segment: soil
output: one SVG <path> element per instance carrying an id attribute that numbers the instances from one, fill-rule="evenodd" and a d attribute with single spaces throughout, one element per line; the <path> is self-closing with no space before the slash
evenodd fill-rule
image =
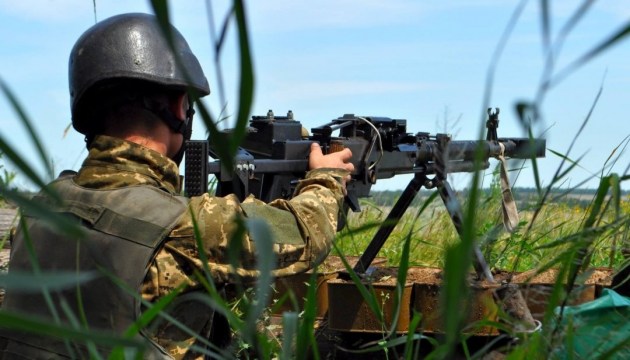
<path id="1" fill-rule="evenodd" d="M 556 283 L 558 273 L 558 269 L 550 269 L 544 272 L 538 274 L 536 270 L 532 270 L 520 273 L 515 273 L 504 271 L 497 271 L 493 273 L 494 279 L 497 284 L 501 284 L 503 282 L 521 284 L 540 285 L 548 285 Z M 443 270 L 439 268 L 419 267 L 410 267 L 407 272 L 406 281 L 408 283 L 428 285 L 437 285 L 441 284 L 443 276 L 442 274 Z M 396 283 L 398 268 L 394 267 L 377 267 L 366 279 L 374 284 L 385 285 L 391 285 Z M 612 270 L 609 268 L 598 268 L 589 270 L 589 276 L 584 283 L 588 285 L 610 286 L 612 279 Z M 498 286 L 477 279 L 476 274 L 470 273 L 469 278 L 469 282 L 477 287 L 484 288 L 492 288 Z"/>
<path id="2" fill-rule="evenodd" d="M 442 270 L 437 268 L 429 268 L 413 267 L 408 269 L 406 277 L 406 283 L 438 284 L 441 283 L 442 275 Z M 384 285 L 393 285 L 397 283 L 398 268 L 394 267 L 379 267 L 369 274 L 367 280 L 372 282 L 373 284 Z"/>
<path id="3" fill-rule="evenodd" d="M 558 269 L 550 269 L 542 273 L 539 273 L 535 270 L 531 270 L 514 275 L 511 281 L 515 283 L 542 284 L 554 284 L 558 275 Z M 596 268 L 589 270 L 589 276 L 584 283 L 587 285 L 595 285 L 610 286 L 612 279 L 612 272 L 610 268 Z"/>
<path id="4" fill-rule="evenodd" d="M 330 255 L 320 264 L 318 268 L 318 272 L 324 274 L 334 273 L 336 272 L 345 271 L 345 267 L 342 260 L 339 256 Z M 386 258 L 377 257 L 372 261 L 372 266 L 377 267 L 381 267 L 386 266 L 387 262 Z M 346 256 L 345 258 L 348 263 L 350 267 L 354 267 L 359 260 L 359 256 Z"/>

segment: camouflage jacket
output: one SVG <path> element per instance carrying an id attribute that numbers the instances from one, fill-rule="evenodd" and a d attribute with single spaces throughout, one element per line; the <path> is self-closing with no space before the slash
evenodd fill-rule
<path id="1" fill-rule="evenodd" d="M 308 270 L 323 260 L 330 250 L 332 241 L 335 236 L 339 209 L 343 194 L 339 179 L 347 173 L 340 170 L 320 169 L 308 172 L 305 178 L 297 186 L 295 196 L 289 200 L 278 199 L 266 204 L 251 197 L 241 203 L 235 196 L 215 197 L 206 194 L 190 199 L 189 211 L 184 213 L 151 264 L 142 291 L 143 299 L 154 302 L 184 282 L 191 289 L 201 287 L 193 273 L 204 271 L 194 232 L 193 217 L 198 229 L 202 246 L 208 261 L 206 265 L 212 274 L 216 285 L 221 285 L 235 281 L 236 277 L 247 280 L 255 279 L 257 275 L 255 267 L 256 251 L 253 240 L 246 235 L 243 240 L 240 267 L 231 271 L 227 257 L 228 240 L 236 227 L 234 220 L 235 216 L 263 219 L 270 225 L 274 241 L 274 251 L 278 257 L 274 276 L 291 275 Z M 89 154 L 74 180 L 80 186 L 96 189 L 109 189 L 144 184 L 154 186 L 171 194 L 177 194 L 180 187 L 179 169 L 176 164 L 165 156 L 137 144 L 106 136 L 98 136 L 91 145 Z M 158 328 L 154 339 L 176 357 L 181 357 L 192 343 L 191 337 L 176 331 L 171 333 Z"/>

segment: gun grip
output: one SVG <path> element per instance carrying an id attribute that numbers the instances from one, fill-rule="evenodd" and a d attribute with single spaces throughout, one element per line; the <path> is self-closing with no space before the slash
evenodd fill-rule
<path id="1" fill-rule="evenodd" d="M 337 227 L 337 231 L 341 231 L 346 225 L 348 213 L 348 210 L 351 209 L 355 212 L 359 212 L 361 211 L 359 203 L 357 197 L 353 194 L 349 194 L 344 197 L 344 202 L 341 209 L 340 209 Z"/>
<path id="2" fill-rule="evenodd" d="M 349 193 L 344 197 L 345 202 L 353 212 L 360 212 L 361 208 L 357 197 L 354 193 Z"/>
<path id="3" fill-rule="evenodd" d="M 330 142 L 329 154 L 330 153 L 338 152 L 344 150 L 345 146 L 343 142 L 342 141 L 334 140 Z"/>

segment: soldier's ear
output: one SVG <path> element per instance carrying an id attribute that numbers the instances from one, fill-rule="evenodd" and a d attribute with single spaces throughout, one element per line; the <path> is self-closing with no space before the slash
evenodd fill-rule
<path id="1" fill-rule="evenodd" d="M 188 98 L 187 93 L 183 92 L 172 96 L 170 101 L 170 105 L 172 113 L 180 120 L 184 121 L 186 118 L 186 113 L 189 106 Z"/>

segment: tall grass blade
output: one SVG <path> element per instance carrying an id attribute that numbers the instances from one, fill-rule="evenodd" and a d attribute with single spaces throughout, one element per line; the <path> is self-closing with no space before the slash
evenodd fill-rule
<path id="1" fill-rule="evenodd" d="M 315 335 L 313 330 L 315 325 L 317 306 L 317 290 L 318 285 L 317 278 L 318 277 L 317 268 L 314 268 L 309 279 L 302 317 L 300 325 L 297 330 L 297 336 L 295 349 L 295 353 L 300 355 L 302 357 L 307 357 L 309 347 L 312 347 L 312 358 L 316 360 L 320 358 L 319 350 L 316 341 Z M 283 346 L 287 344 L 284 342 Z"/>
<path id="2" fill-rule="evenodd" d="M 46 150 L 40 141 L 34 129 L 30 120 L 17 98 L 1 78 L 0 79 L 0 88 L 16 113 L 23 126 L 27 131 L 31 140 L 35 147 L 46 172 L 49 180 L 54 178 L 53 170 L 47 155 Z M 35 183 L 43 187 L 46 184 L 22 161 L 22 158 L 16 155 L 3 139 L 0 138 L 1 150 L 7 154 L 14 163 L 22 171 Z"/>
<path id="3" fill-rule="evenodd" d="M 396 289 L 394 297 L 394 301 L 392 305 L 393 309 L 393 315 L 388 335 L 387 336 L 389 337 L 395 334 L 398 327 L 400 312 L 403 305 L 409 305 L 402 302 L 404 290 L 406 286 L 407 273 L 409 268 L 409 262 L 410 246 L 413 230 L 412 228 L 405 237 L 402 250 L 401 259 L 398 268 L 397 274 Z"/>
<path id="4" fill-rule="evenodd" d="M 272 293 L 271 293 L 273 278 L 273 272 L 276 262 L 276 256 L 274 252 L 274 245 L 271 232 L 268 224 L 264 220 L 256 219 L 247 219 L 246 222 L 249 235 L 254 241 L 257 251 L 257 268 L 258 276 L 255 288 L 256 300 L 246 318 L 248 329 L 252 334 L 256 332 L 256 323 L 269 303 Z"/>
<path id="5" fill-rule="evenodd" d="M 87 342 L 91 341 L 97 344 L 112 347 L 119 345 L 141 349 L 146 345 L 143 342 L 136 339 L 123 339 L 119 336 L 85 329 L 76 329 L 65 326 L 52 323 L 47 319 L 42 319 L 31 315 L 11 313 L 6 311 L 0 310 L 0 324 L 5 328 L 15 330 L 24 331 L 35 334 L 49 336 L 54 334 L 54 336 L 76 342 Z"/>
<path id="6" fill-rule="evenodd" d="M 306 356 L 306 352 L 299 353 L 294 351 L 294 347 L 296 339 L 296 335 L 298 331 L 298 313 L 291 311 L 289 311 L 282 314 L 282 322 L 283 326 L 282 331 L 282 340 L 283 342 L 280 356 L 280 360 L 289 360 L 297 358 L 296 355 L 299 354 L 304 357 Z"/>
<path id="7" fill-rule="evenodd" d="M 550 30 L 551 26 L 550 21 L 550 17 L 549 0 L 540 0 L 541 25 L 542 31 L 541 30 L 543 50 L 545 53 L 549 52 L 551 40 Z"/>
<path id="8" fill-rule="evenodd" d="M 628 21 L 616 31 L 611 34 L 594 47 L 568 65 L 557 74 L 554 78 L 550 80 L 550 86 L 558 83 L 583 66 L 607 50 L 616 45 L 626 38 L 630 32 L 630 21 Z"/>
<path id="9" fill-rule="evenodd" d="M 370 289 L 364 284 L 362 280 L 350 265 L 345 257 L 341 251 L 339 251 L 337 244 L 333 241 L 333 248 L 336 252 L 340 254 L 340 258 L 345 269 L 348 275 L 365 301 L 368 307 L 377 318 L 377 319 L 382 325 L 385 321 L 384 316 L 377 299 L 373 289 L 370 284 Z"/>
<path id="10" fill-rule="evenodd" d="M 234 15 L 237 24 L 240 54 L 240 71 L 239 100 L 238 112 L 236 124 L 234 131 L 234 141 L 231 145 L 231 153 L 235 153 L 245 135 L 253 100 L 254 86 L 254 76 L 250 48 L 249 37 L 247 27 L 247 21 L 245 13 L 245 8 L 242 0 L 234 0 Z"/>
<path id="11" fill-rule="evenodd" d="M 232 161 L 243 135 L 239 139 L 238 134 L 244 134 L 244 130 L 247 124 L 247 120 L 243 124 L 237 123 L 235 130 L 236 136 L 224 133 L 219 131 L 209 112 L 199 100 L 196 104 L 200 114 L 212 138 L 212 142 L 216 147 L 212 149 L 219 155 L 224 167 L 228 169 L 232 168 Z M 151 0 L 151 4 L 157 18 L 160 23 L 163 33 L 171 48 L 174 49 L 173 35 L 170 26 L 168 4 L 167 0 Z M 188 81 L 191 82 L 191 78 L 186 69 L 182 64 L 181 59 L 176 56 L 177 61 Z M 194 89 L 188 89 L 193 99 L 198 99 L 199 96 Z M 239 130 L 239 126 L 243 126 L 243 130 Z M 250 99 L 254 96 L 250 94 Z"/>
<path id="12" fill-rule="evenodd" d="M 8 274 L 0 274 L 0 288 L 10 287 L 12 291 L 21 292 L 38 293 L 42 291 L 42 288 L 46 288 L 49 290 L 60 290 L 75 286 L 78 284 L 89 282 L 99 276 L 95 273 L 89 272 L 75 273 L 77 272 L 66 272 L 44 273 L 39 274 L 25 273 L 17 271 L 12 271 Z"/>
<path id="13" fill-rule="evenodd" d="M 602 167 L 602 176 L 604 176 L 604 171 L 608 164 L 609 171 L 612 171 L 612 169 L 615 165 L 622 157 L 627 147 L 630 143 L 630 135 L 627 135 L 620 143 L 620 144 L 614 147 L 609 156 Z"/>
<path id="14" fill-rule="evenodd" d="M 233 8 L 229 10 L 229 15 L 225 17 L 218 37 L 216 36 L 213 10 L 211 0 L 206 0 L 206 8 L 208 13 L 208 17 L 210 32 L 210 38 L 215 52 L 214 63 L 217 85 L 218 83 L 218 88 L 220 104 L 224 107 L 227 105 L 225 94 L 225 90 L 222 67 L 220 61 L 221 51 L 223 47 L 223 44 L 227 35 L 229 21 L 233 15 Z"/>
<path id="15" fill-rule="evenodd" d="M 420 329 L 420 323 L 423 318 L 422 314 L 416 311 L 414 311 L 410 321 L 408 331 L 406 337 L 405 343 L 405 347 L 403 357 L 406 360 L 418 359 L 420 351 L 420 339 L 415 338 L 414 336 Z"/>
<path id="16" fill-rule="evenodd" d="M 20 215 L 25 214 L 37 217 L 45 221 L 58 231 L 78 239 L 85 237 L 86 233 L 80 228 L 76 222 L 58 212 L 51 209 L 49 204 L 44 203 L 40 201 L 35 201 L 29 196 L 18 190 L 8 190 L 6 191 L 0 191 L 3 196 L 17 206 L 20 210 Z M 54 191 L 48 191 L 51 193 Z M 55 191 L 56 196 L 58 196 Z"/>

